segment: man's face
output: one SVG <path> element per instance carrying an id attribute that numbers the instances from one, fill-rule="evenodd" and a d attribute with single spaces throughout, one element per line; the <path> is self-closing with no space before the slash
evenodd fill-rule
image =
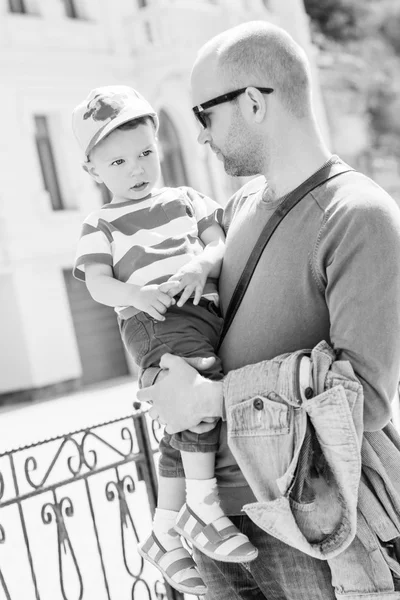
<path id="1" fill-rule="evenodd" d="M 225 102 L 212 107 L 203 112 L 207 127 L 201 130 L 198 137 L 198 142 L 202 144 L 209 144 L 210 148 L 223 163 L 225 171 L 231 176 L 249 176 L 259 174 L 262 168 L 262 155 L 260 141 L 256 140 L 243 116 L 240 103 L 243 99 L 239 96 L 236 101 Z M 193 105 L 197 105 L 213 99 L 223 94 L 234 90 L 224 82 L 212 57 L 199 60 L 195 65 L 191 77 Z"/>
<path id="2" fill-rule="evenodd" d="M 117 202 L 128 200 L 140 200 L 149 194 L 155 185 L 160 173 L 160 167 L 154 127 L 149 123 L 139 125 L 135 128 L 125 130 L 117 129 L 112 132 L 94 148 L 90 155 L 91 173 L 96 180 L 103 182 L 114 196 L 113 200 Z"/>

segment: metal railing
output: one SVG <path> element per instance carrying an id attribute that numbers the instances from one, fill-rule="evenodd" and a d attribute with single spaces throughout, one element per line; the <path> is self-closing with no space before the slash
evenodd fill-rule
<path id="1" fill-rule="evenodd" d="M 149 534 L 156 498 L 157 482 L 154 458 L 160 433 L 142 412 L 0 454 L 0 597 L 10 600 L 178 600 L 184 597 L 164 583 L 156 569 L 143 561 L 136 549 L 137 543 Z"/>

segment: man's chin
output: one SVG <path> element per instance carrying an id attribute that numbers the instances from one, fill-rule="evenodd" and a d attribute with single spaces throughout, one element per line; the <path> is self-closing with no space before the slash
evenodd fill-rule
<path id="1" fill-rule="evenodd" d="M 234 177 L 242 176 L 244 174 L 241 172 L 241 168 L 237 165 L 233 164 L 228 161 L 224 159 L 224 169 L 227 174 Z"/>

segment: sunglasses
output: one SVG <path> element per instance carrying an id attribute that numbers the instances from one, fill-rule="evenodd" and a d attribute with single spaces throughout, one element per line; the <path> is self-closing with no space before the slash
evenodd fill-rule
<path id="1" fill-rule="evenodd" d="M 205 130 L 207 127 L 207 116 L 203 114 L 205 110 L 217 105 L 227 102 L 231 101 L 237 97 L 245 92 L 249 86 L 224 94 L 213 99 L 205 102 L 196 106 L 192 108 L 195 116 Z M 268 94 L 272 93 L 274 91 L 273 88 L 256 87 L 256 89 L 263 93 Z"/>

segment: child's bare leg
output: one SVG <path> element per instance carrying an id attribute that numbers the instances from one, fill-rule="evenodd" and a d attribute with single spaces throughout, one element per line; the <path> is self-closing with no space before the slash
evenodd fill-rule
<path id="1" fill-rule="evenodd" d="M 153 530 L 158 539 L 167 551 L 182 545 L 181 544 L 180 538 L 174 529 L 177 513 L 185 502 L 185 479 L 182 477 L 164 477 L 160 475 L 158 482 L 158 501 L 153 522 Z"/>
<path id="2" fill-rule="evenodd" d="M 181 455 L 186 479 L 186 498 L 188 506 L 207 524 L 224 515 L 219 502 L 217 483 L 215 477 L 215 452 L 187 452 L 181 451 Z"/>
<path id="3" fill-rule="evenodd" d="M 179 511 L 185 501 L 185 479 L 182 477 L 165 477 L 160 475 L 158 479 L 158 498 L 157 507 L 161 509 Z"/>

